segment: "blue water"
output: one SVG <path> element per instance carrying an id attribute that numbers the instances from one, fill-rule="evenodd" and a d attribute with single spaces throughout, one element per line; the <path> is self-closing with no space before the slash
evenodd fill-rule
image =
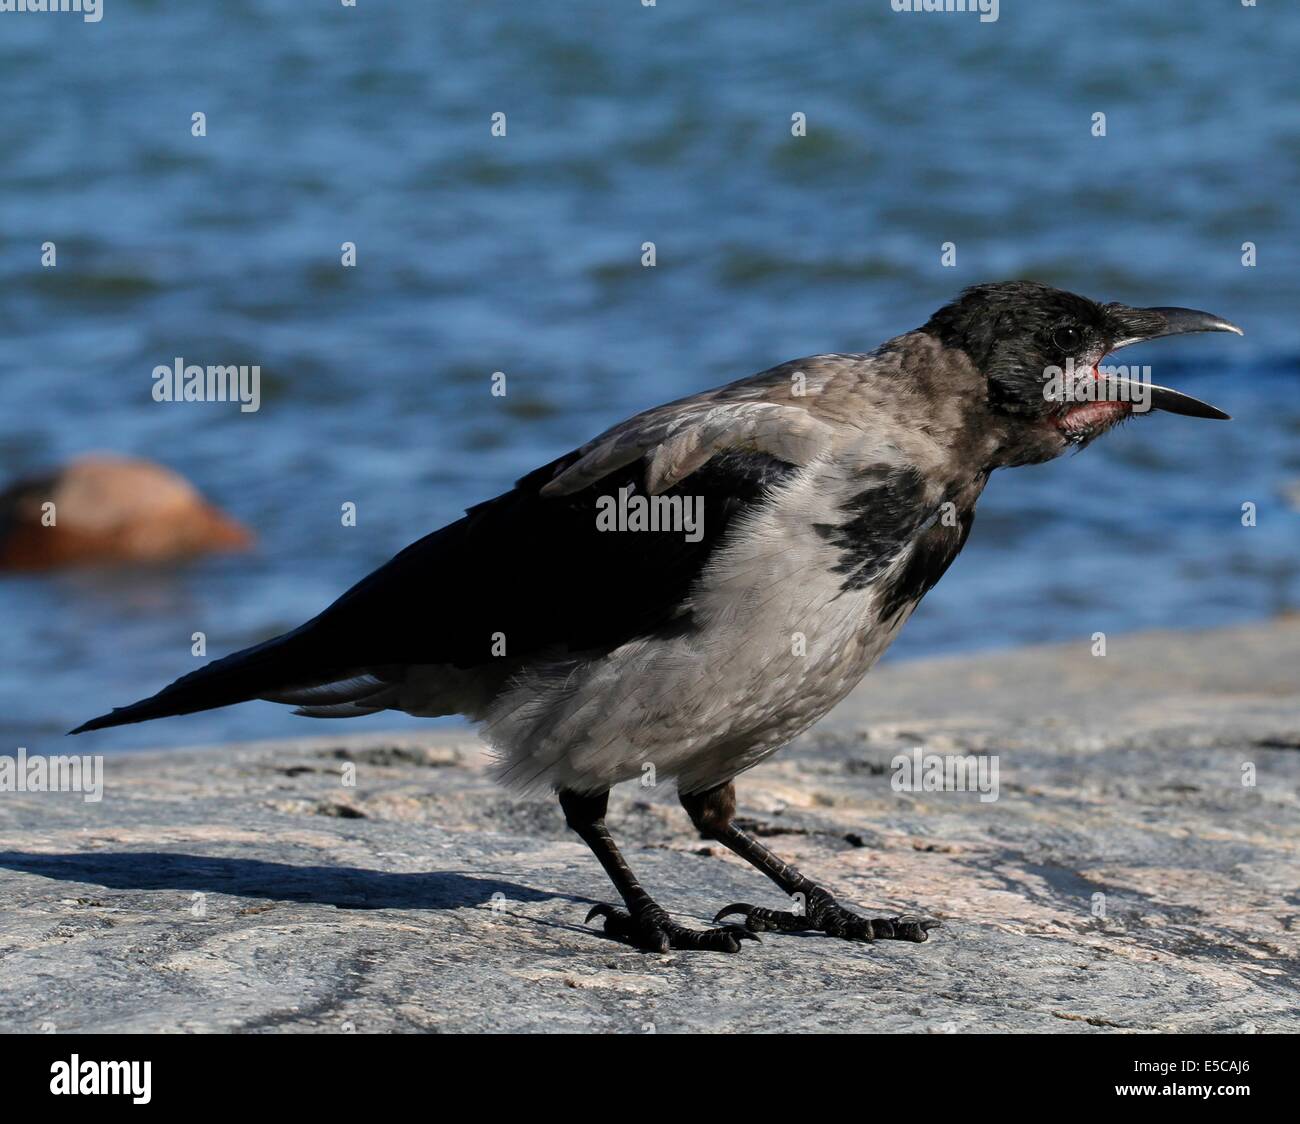
<path id="1" fill-rule="evenodd" d="M 1300 476 L 1300 269 L 1300 116 L 1293 61 L 1300 55 L 1300 8 L 1290 4 L 1005 1 L 996 24 L 965 14 L 896 14 L 886 0 L 718 5 L 597 0 L 561 5 L 479 0 L 472 4 L 241 0 L 184 5 L 108 0 L 100 24 L 62 15 L 0 13 L 0 467 L 11 477 L 95 448 L 146 456 L 175 467 L 261 536 L 257 551 L 163 570 L 78 572 L 0 580 L 0 745 L 51 751 L 70 724 L 145 694 L 193 667 L 190 634 L 203 630 L 215 656 L 293 627 L 406 543 L 634 410 L 819 350 L 862 350 L 915 325 L 965 284 L 1027 275 L 1103 299 L 1208 308 L 1245 326 L 1247 337 L 1191 337 L 1124 353 L 1155 376 L 1228 409 L 1231 424 L 1156 415 L 1130 424 L 1076 458 L 994 476 L 966 552 L 909 625 L 890 658 L 1264 618 L 1298 605 L 1298 518 L 1283 496 Z M 170 744 L 336 730 L 262 703 L 94 736 L 95 747 Z M 178 355 L 192 362 L 261 364 L 262 409 L 154 403 L 149 372 Z M 345 728 L 399 726 L 409 720 L 385 714 Z M 58 268 L 40 268 L 40 244 L 57 243 Z M 357 243 L 358 267 L 339 267 L 341 242 Z M 509 395 L 490 396 L 491 372 L 507 372 Z M 642 242 L 656 242 L 658 267 L 640 267 Z M 207 113 L 208 137 L 190 136 L 192 112 Z M 340 526 L 343 502 L 358 504 L 358 527 Z M 793 112 L 807 114 L 808 137 L 789 135 Z M 1258 504 L 1258 527 L 1240 525 L 1244 501 Z M 489 135 L 495 111 L 507 113 L 507 137 Z M 939 264 L 945 241 L 957 243 L 956 268 Z M 1096 111 L 1108 113 L 1108 136 L 1090 135 Z M 1246 240 L 1258 245 L 1257 268 L 1239 261 Z"/>

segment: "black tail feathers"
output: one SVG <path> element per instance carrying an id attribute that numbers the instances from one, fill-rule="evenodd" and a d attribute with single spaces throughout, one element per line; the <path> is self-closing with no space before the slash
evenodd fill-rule
<path id="1" fill-rule="evenodd" d="M 222 707 L 257 698 L 263 694 L 292 683 L 305 672 L 298 664 L 301 630 L 295 631 L 224 657 L 182 677 L 152 696 L 91 719 L 68 733 L 73 735 L 95 730 Z"/>

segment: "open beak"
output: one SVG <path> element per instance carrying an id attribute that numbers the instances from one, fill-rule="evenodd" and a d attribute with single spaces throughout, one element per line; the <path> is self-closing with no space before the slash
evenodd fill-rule
<path id="1" fill-rule="evenodd" d="M 1221 317 L 1202 311 L 1175 307 L 1134 308 L 1117 303 L 1105 306 L 1109 318 L 1118 325 L 1117 338 L 1111 347 L 1112 351 L 1139 342 L 1175 335 L 1199 332 L 1228 332 L 1243 335 L 1242 329 Z M 1112 375 L 1104 378 L 1121 393 L 1146 395 L 1151 408 L 1192 417 L 1228 420 L 1230 415 L 1207 403 L 1167 387 L 1146 384 L 1132 391 L 1125 389 L 1134 384 L 1134 380 Z"/>

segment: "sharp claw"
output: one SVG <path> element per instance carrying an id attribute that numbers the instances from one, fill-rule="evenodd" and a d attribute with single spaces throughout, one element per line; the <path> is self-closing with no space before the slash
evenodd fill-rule
<path id="1" fill-rule="evenodd" d="M 897 938 L 917 943 L 925 943 L 928 939 L 928 930 L 941 927 L 939 920 L 922 918 L 912 915 L 907 915 L 891 919 L 891 923 L 895 926 Z"/>
<path id="2" fill-rule="evenodd" d="M 725 917 L 734 914 L 738 914 L 747 916 L 754 907 L 745 904 L 737 903 L 728 906 L 721 910 L 714 916 L 713 921 L 715 924 L 721 921 Z"/>
<path id="3" fill-rule="evenodd" d="M 761 939 L 757 933 L 743 926 L 732 923 L 723 927 L 738 941 L 745 940 L 752 940 L 761 944 Z"/>
<path id="4" fill-rule="evenodd" d="M 589 924 L 595 917 L 602 916 L 608 919 L 612 919 L 615 912 L 614 907 L 607 904 L 602 903 L 594 906 L 589 912 L 585 919 L 584 924 Z"/>

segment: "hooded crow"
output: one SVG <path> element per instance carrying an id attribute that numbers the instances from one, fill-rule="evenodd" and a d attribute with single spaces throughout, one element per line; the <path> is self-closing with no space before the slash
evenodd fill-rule
<path id="1" fill-rule="evenodd" d="M 702 949 L 733 952 L 759 931 L 818 931 L 848 939 L 925 941 L 934 919 L 859 916 L 734 824 L 734 779 L 804 731 L 840 701 L 875 663 L 966 542 L 977 501 L 994 469 L 1043 462 L 1086 445 L 1128 416 L 1154 409 L 1209 419 L 1228 415 L 1179 392 L 1115 374 L 1102 359 L 1126 344 L 1180 333 L 1241 330 L 1204 311 L 1102 304 L 1034 282 L 973 286 L 926 322 L 869 353 L 815 355 L 639 414 L 519 480 L 514 488 L 408 547 L 297 630 L 208 664 L 146 699 L 84 723 L 75 733 L 261 699 L 292 705 L 304 716 L 345 717 L 393 709 L 419 716 L 466 715 L 498 755 L 500 779 L 519 790 L 554 790 L 569 825 L 594 852 L 624 902 L 592 909 L 610 935 L 645 950 Z M 639 884 L 605 825 L 609 789 L 650 767 L 676 782 L 681 801 L 699 831 L 751 862 L 795 901 L 790 911 L 731 904 L 703 931 L 677 924 Z M 626 513 L 637 503 L 667 517 L 610 527 L 613 501 Z M 694 515 L 689 532 L 670 524 L 688 506 Z"/>

